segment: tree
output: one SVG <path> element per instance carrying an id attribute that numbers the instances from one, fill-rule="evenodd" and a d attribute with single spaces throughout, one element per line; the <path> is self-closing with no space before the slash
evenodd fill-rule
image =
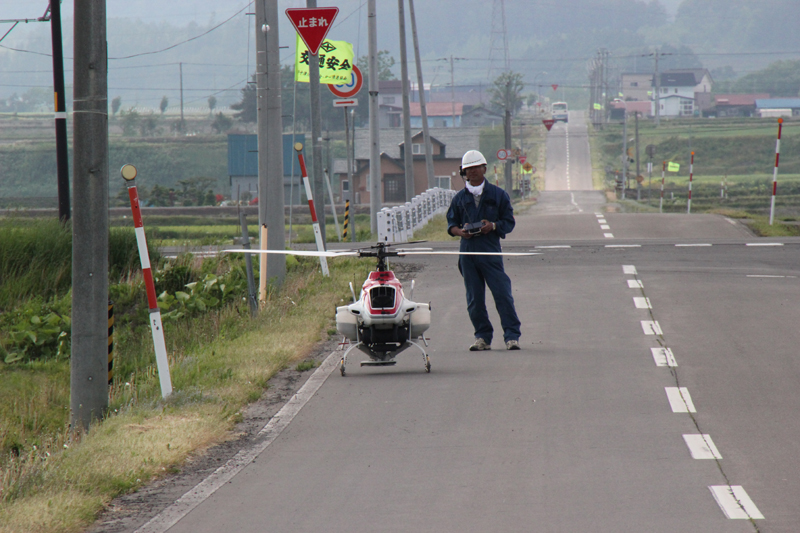
<path id="1" fill-rule="evenodd" d="M 392 69 L 396 62 L 395 60 L 388 50 L 383 50 L 378 52 L 377 56 L 378 70 L 378 79 L 382 81 L 397 79 L 392 70 Z M 369 56 L 363 56 L 357 59 L 357 65 L 361 71 L 364 78 L 364 84 L 368 86 L 369 66 Z"/>
<path id="2" fill-rule="evenodd" d="M 762 70 L 754 72 L 740 78 L 733 83 L 733 93 L 767 93 L 774 97 L 800 97 L 800 60 L 785 60 L 772 63 Z"/>
<path id="3" fill-rule="evenodd" d="M 216 107 L 217 103 L 217 101 L 216 97 L 212 95 L 208 99 L 208 106 L 210 111 L 210 115 L 213 115 L 213 112 Z"/>
<path id="4" fill-rule="evenodd" d="M 133 136 L 137 128 L 139 127 L 140 117 L 139 113 L 131 108 L 127 113 L 123 111 L 120 113 L 121 118 L 120 120 L 123 131 L 123 136 Z"/>
<path id="5" fill-rule="evenodd" d="M 503 73 L 495 79 L 492 85 L 489 89 L 489 93 L 491 98 L 490 105 L 496 110 L 503 114 L 507 108 L 514 114 L 521 109 L 524 100 L 521 93 L 524 88 L 523 75 L 512 71 L 508 71 Z"/>
<path id="6" fill-rule="evenodd" d="M 252 123 L 257 122 L 257 107 L 256 94 L 257 90 L 256 79 L 256 75 L 252 74 L 252 81 L 248 83 L 241 89 L 242 99 L 240 102 L 230 105 L 231 109 L 238 111 L 233 117 L 245 123 Z"/>
<path id="7" fill-rule="evenodd" d="M 119 110 L 121 105 L 121 96 L 116 96 L 112 101 L 112 116 L 115 116 Z"/>
<path id="8" fill-rule="evenodd" d="M 233 120 L 225 115 L 220 111 L 216 116 L 212 124 L 211 123 L 211 128 L 218 133 L 221 134 L 229 130 L 233 125 Z"/>
<path id="9" fill-rule="evenodd" d="M 160 108 L 161 114 L 162 116 L 165 112 L 168 106 L 168 99 L 166 95 L 164 95 L 160 103 Z"/>

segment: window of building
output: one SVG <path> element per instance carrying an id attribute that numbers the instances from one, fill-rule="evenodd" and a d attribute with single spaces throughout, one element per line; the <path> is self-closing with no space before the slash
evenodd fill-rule
<path id="1" fill-rule="evenodd" d="M 638 82 L 632 82 L 630 83 L 631 87 L 638 87 Z"/>
<path id="2" fill-rule="evenodd" d="M 384 179 L 384 202 L 398 203 L 405 202 L 405 178 L 404 174 L 385 174 Z"/>
<path id="3" fill-rule="evenodd" d="M 386 104 L 394 104 L 395 102 L 395 97 L 390 97 L 387 96 L 383 97 L 383 103 Z"/>
<path id="4" fill-rule="evenodd" d="M 412 146 L 412 154 L 415 155 L 419 155 L 424 153 L 423 148 L 423 144 L 421 143 L 413 143 Z"/>
<path id="5" fill-rule="evenodd" d="M 451 188 L 451 178 L 448 176 L 435 176 L 435 183 L 437 187 L 448 190 Z"/>

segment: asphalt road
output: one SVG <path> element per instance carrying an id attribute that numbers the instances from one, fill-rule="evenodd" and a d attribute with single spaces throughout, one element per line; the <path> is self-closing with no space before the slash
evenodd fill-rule
<path id="1" fill-rule="evenodd" d="M 545 191 L 584 191 L 593 190 L 592 181 L 591 164 L 588 137 L 588 131 L 583 111 L 570 111 L 569 123 L 557 122 L 547 134 L 546 147 Z"/>
<path id="2" fill-rule="evenodd" d="M 432 302 L 434 324 L 429 331 L 432 372 L 426 375 L 418 352 L 401 353 L 396 368 L 358 367 L 359 356 L 351 356 L 347 377 L 319 369 L 316 393 L 300 395 L 307 403 L 284 418 L 285 429 L 266 431 L 271 443 L 239 462 L 237 472 L 196 505 L 175 506 L 168 519 L 141 530 L 178 532 L 417 531 L 625 532 L 630 531 L 796 532 L 800 523 L 800 482 L 795 461 L 800 451 L 800 362 L 796 355 L 800 340 L 796 319 L 800 311 L 800 239 L 757 239 L 738 223 L 715 215 L 631 215 L 607 212 L 597 192 L 570 196 L 568 189 L 542 201 L 544 208 L 519 215 L 517 228 L 504 244 L 507 251 L 539 251 L 541 255 L 506 260 L 523 332 L 520 352 L 505 351 L 499 330 L 490 352 L 468 352 L 472 337 L 460 276 L 453 258 L 414 259 L 425 266 L 416 277 L 416 300 Z M 490 308 L 491 321 L 499 328 L 497 313 Z M 188 494 L 204 494 L 201 486 Z"/>

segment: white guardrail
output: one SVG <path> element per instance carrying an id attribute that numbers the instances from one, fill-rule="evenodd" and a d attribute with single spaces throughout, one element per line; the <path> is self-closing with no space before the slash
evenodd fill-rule
<path id="1" fill-rule="evenodd" d="M 407 242 L 413 238 L 414 231 L 418 230 L 428 223 L 435 215 L 446 212 L 457 191 L 438 188 L 432 188 L 418 195 L 403 205 L 390 208 L 384 207 L 378 214 L 378 235 L 380 241 L 390 243 Z"/>

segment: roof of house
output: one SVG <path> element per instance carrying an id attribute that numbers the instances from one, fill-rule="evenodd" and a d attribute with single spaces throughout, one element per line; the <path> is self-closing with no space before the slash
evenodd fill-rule
<path id="1" fill-rule="evenodd" d="M 800 98 L 777 98 L 773 99 L 756 99 L 756 107 L 760 109 L 781 109 L 788 108 L 792 109 L 796 108 L 800 108 Z"/>
<path id="2" fill-rule="evenodd" d="M 437 142 L 445 146 L 445 153 L 448 159 L 460 159 L 466 151 L 478 149 L 480 138 L 480 128 L 428 128 L 433 143 Z M 400 147 L 404 142 L 404 132 L 402 128 L 380 129 L 380 150 L 393 158 L 400 160 Z M 354 150 L 356 159 L 369 159 L 370 146 L 368 127 L 355 130 Z M 421 130 L 412 131 L 412 137 L 421 136 Z"/>
<path id="3" fill-rule="evenodd" d="M 379 80 L 379 92 L 387 94 L 402 94 L 402 80 Z"/>
<path id="4" fill-rule="evenodd" d="M 457 116 L 461 116 L 463 113 L 463 108 L 464 104 L 460 102 L 456 102 L 454 105 L 450 102 L 426 102 L 426 110 L 428 117 L 439 116 L 452 116 L 453 112 Z M 417 102 L 410 102 L 410 116 L 421 116 L 421 105 Z"/>
<path id="5" fill-rule="evenodd" d="M 756 100 L 763 99 L 769 99 L 770 94 L 765 94 L 719 94 L 714 96 L 714 101 L 716 106 L 755 106 Z"/>
<path id="6" fill-rule="evenodd" d="M 660 74 L 661 87 L 695 87 L 697 83 L 694 72 L 665 72 Z"/>

